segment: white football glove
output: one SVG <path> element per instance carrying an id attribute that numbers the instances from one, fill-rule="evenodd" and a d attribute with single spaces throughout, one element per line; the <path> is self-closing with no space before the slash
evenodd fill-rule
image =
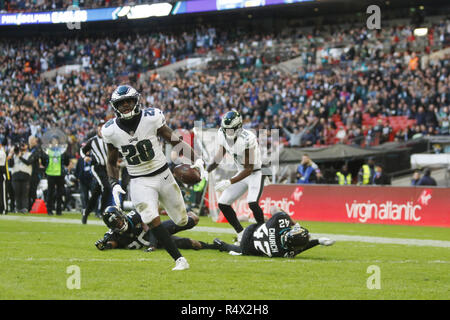
<path id="1" fill-rule="evenodd" d="M 328 238 L 323 237 L 318 239 L 320 245 L 326 246 L 330 246 L 334 244 L 335 242 L 336 241 Z"/>
<path id="2" fill-rule="evenodd" d="M 120 207 L 120 194 L 124 194 L 126 193 L 119 184 L 115 184 L 112 190 L 112 193 L 114 201 L 116 206 Z"/>
<path id="3" fill-rule="evenodd" d="M 219 182 L 218 182 L 215 187 L 215 189 L 217 192 L 221 192 L 223 191 L 231 185 L 231 181 L 229 180 L 223 180 Z"/>
<path id="4" fill-rule="evenodd" d="M 205 169 L 204 166 L 204 161 L 201 159 L 197 159 L 193 165 L 191 165 L 191 168 L 195 168 L 199 170 L 201 177 L 202 180 L 208 178 L 208 174 Z"/>

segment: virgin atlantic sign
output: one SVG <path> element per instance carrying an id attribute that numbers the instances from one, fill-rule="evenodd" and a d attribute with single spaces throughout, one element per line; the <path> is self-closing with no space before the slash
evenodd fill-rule
<path id="1" fill-rule="evenodd" d="M 268 185 L 264 189 L 259 203 L 265 214 L 269 214 L 271 206 L 278 206 L 292 216 L 294 220 L 339 222 L 373 224 L 408 225 L 450 227 L 450 188 L 436 188 L 372 186 L 302 185 Z M 251 212 L 246 203 L 246 194 L 233 204 L 238 215 L 252 216 Z"/>

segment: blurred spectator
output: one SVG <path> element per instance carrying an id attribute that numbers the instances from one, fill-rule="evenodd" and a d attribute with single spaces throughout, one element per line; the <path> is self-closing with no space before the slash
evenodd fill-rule
<path id="1" fill-rule="evenodd" d="M 389 185 L 391 184 L 391 180 L 389 176 L 388 175 L 384 173 L 382 165 L 379 164 L 375 166 L 375 173 L 373 177 L 373 181 L 372 184 L 377 185 Z"/>
<path id="2" fill-rule="evenodd" d="M 440 121 L 439 126 L 439 134 L 442 135 L 449 135 L 450 131 L 449 129 L 450 127 L 450 122 L 447 116 L 443 116 Z"/>
<path id="3" fill-rule="evenodd" d="M 416 185 L 417 186 L 437 186 L 437 184 L 436 180 L 432 177 L 431 176 L 431 169 L 427 168 L 426 167 L 423 171 L 423 175 L 419 180 Z"/>
<path id="4" fill-rule="evenodd" d="M 30 136 L 28 140 L 29 149 L 31 154 L 28 160 L 32 167 L 32 171 L 31 175 L 30 184 L 29 199 L 30 197 L 29 206 L 29 211 L 30 211 L 37 197 L 37 190 L 39 183 L 42 178 L 41 169 L 40 170 L 41 162 L 42 158 L 44 157 L 43 152 L 38 139 L 34 136 Z"/>
<path id="5" fill-rule="evenodd" d="M 303 154 L 301 163 L 298 167 L 297 170 L 297 183 L 300 184 L 307 184 L 316 183 L 317 179 L 317 176 L 316 171 L 318 167 L 310 158 L 308 154 Z"/>
<path id="6" fill-rule="evenodd" d="M 55 208 L 55 201 L 56 203 L 56 215 L 62 215 L 63 203 L 63 196 L 65 192 L 65 167 L 69 165 L 70 158 L 66 152 L 62 153 L 59 145 L 58 138 L 54 137 L 51 142 L 51 146 L 48 151 L 48 154 L 43 153 L 43 165 L 44 165 L 48 183 L 47 196 L 47 207 L 48 215 L 53 215 Z"/>
<path id="7" fill-rule="evenodd" d="M 91 171 L 92 160 L 88 157 L 84 158 L 80 157 L 77 162 L 75 172 L 75 177 L 77 178 L 78 182 L 79 189 L 81 201 L 82 209 L 86 209 L 89 198 L 89 193 L 93 191 L 93 177 Z"/>
<path id="8" fill-rule="evenodd" d="M 300 147 L 301 145 L 302 137 L 306 129 L 300 131 L 300 129 L 296 127 L 293 132 L 291 132 L 287 129 L 284 127 L 282 127 L 283 131 L 284 131 L 288 138 L 289 146 L 294 147 Z"/>
<path id="9" fill-rule="evenodd" d="M 368 185 L 372 183 L 374 175 L 375 175 L 375 162 L 373 157 L 370 157 L 367 161 L 367 163 L 363 165 L 362 166 L 358 173 L 358 185 Z"/>
<path id="10" fill-rule="evenodd" d="M 336 180 L 337 184 L 342 185 L 351 185 L 352 183 L 352 174 L 349 172 L 348 167 L 347 165 L 343 165 L 340 171 L 336 172 Z"/>
<path id="11" fill-rule="evenodd" d="M 65 191 L 63 205 L 64 210 L 69 211 L 76 209 L 76 198 L 72 195 L 79 190 L 78 181 L 76 177 L 75 178 L 75 173 L 76 159 L 71 159 L 68 166 L 64 177 L 65 183 Z"/>
<path id="12" fill-rule="evenodd" d="M 419 181 L 421 177 L 420 174 L 420 170 L 415 170 L 412 177 L 411 182 L 411 184 L 412 186 L 416 186 Z"/>
<path id="13" fill-rule="evenodd" d="M 0 214 L 7 214 L 8 210 L 7 195 L 7 180 L 9 180 L 9 175 L 7 163 L 7 155 L 5 149 L 3 145 L 3 141 L 0 140 Z"/>
<path id="14" fill-rule="evenodd" d="M 28 150 L 28 144 L 23 140 L 14 146 L 11 150 L 8 156 L 9 166 L 11 169 L 11 176 L 12 186 L 14 190 L 14 194 L 15 208 L 17 212 L 24 213 L 28 212 L 29 206 L 29 198 L 30 182 L 32 171 L 32 167 L 31 162 L 27 162 L 31 154 Z"/>

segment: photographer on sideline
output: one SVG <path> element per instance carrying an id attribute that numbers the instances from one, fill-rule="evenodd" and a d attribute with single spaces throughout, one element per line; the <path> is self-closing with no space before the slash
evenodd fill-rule
<path id="1" fill-rule="evenodd" d="M 29 204 L 29 197 L 30 183 L 32 170 L 32 166 L 29 160 L 31 154 L 28 150 L 28 146 L 23 140 L 19 144 L 14 146 L 10 151 L 8 157 L 8 164 L 11 169 L 11 173 L 12 186 L 14 190 L 15 198 L 15 207 L 17 212 L 25 213 L 28 212 Z"/>
<path id="2" fill-rule="evenodd" d="M 29 197 L 30 198 L 29 205 L 29 209 L 30 211 L 37 197 L 37 189 L 40 181 L 42 177 L 43 172 L 41 172 L 41 164 L 43 156 L 43 152 L 38 138 L 34 136 L 30 136 L 28 140 L 29 149 L 31 154 L 28 160 L 32 167 L 32 171 L 31 175 Z"/>

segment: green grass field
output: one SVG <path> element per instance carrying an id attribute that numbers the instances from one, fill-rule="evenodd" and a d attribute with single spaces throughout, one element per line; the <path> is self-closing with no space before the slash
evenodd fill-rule
<path id="1" fill-rule="evenodd" d="M 149 253 L 139 250 L 120 250 L 98 251 L 93 243 L 104 235 L 107 227 L 88 223 L 99 219 L 91 216 L 87 225 L 66 223 L 66 218 L 79 222 L 80 214 L 65 214 L 61 217 L 52 217 L 52 222 L 39 222 L 29 221 L 29 217 L 40 220 L 51 218 L 46 216 L 18 215 L 0 216 L 0 299 L 132 299 L 239 300 L 260 299 L 264 300 L 335 299 L 450 299 L 450 247 L 419 246 L 345 241 L 338 241 L 331 247 L 318 246 L 292 259 L 236 256 L 214 250 L 181 250 L 191 265 L 189 270 L 176 272 L 171 270 L 175 263 L 164 250 Z M 443 228 L 302 222 L 313 233 L 385 237 L 450 241 L 450 229 Z M 230 242 L 234 236 L 229 233 L 216 233 L 193 231 L 185 231 L 179 235 L 210 242 L 217 237 Z M 66 269 L 73 264 L 80 268 L 80 289 L 67 289 L 67 279 L 72 276 Z M 367 280 L 372 274 L 367 272 L 368 267 L 373 265 L 380 267 L 380 289 L 368 289 Z M 223 228 L 230 231 L 230 225 L 213 223 L 208 217 L 202 217 L 198 226 Z M 18 220 L 9 220 L 14 216 Z"/>

